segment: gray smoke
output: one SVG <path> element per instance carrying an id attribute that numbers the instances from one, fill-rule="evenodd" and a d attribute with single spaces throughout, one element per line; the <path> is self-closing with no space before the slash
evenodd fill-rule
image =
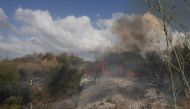
<path id="1" fill-rule="evenodd" d="M 117 37 L 118 35 L 119 40 L 118 45 L 117 43 L 113 50 L 119 52 L 125 51 L 142 52 L 154 50 L 160 50 L 158 51 L 165 49 L 166 45 L 163 29 L 162 23 L 161 20 L 156 17 L 150 13 L 149 12 L 142 15 L 123 15 L 116 20 L 113 24 L 112 31 Z"/>

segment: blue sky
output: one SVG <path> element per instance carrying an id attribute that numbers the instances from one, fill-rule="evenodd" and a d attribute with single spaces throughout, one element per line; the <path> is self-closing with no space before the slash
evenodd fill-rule
<path id="1" fill-rule="evenodd" d="M 0 0 L 0 58 L 10 58 L 21 57 L 28 54 L 38 53 L 42 53 L 51 52 L 56 54 L 65 53 L 63 52 L 71 53 L 87 60 L 92 60 L 106 52 L 108 49 L 121 46 L 119 41 L 121 40 L 119 36 L 113 33 L 113 24 L 114 26 L 119 18 L 125 17 L 124 21 L 127 22 L 124 28 L 128 28 L 127 31 L 136 31 L 136 28 L 141 27 L 149 28 L 148 31 L 146 32 L 148 36 L 155 36 L 155 34 L 161 36 L 160 23 L 157 17 L 148 12 L 147 6 L 143 0 Z M 133 37 L 131 35 L 128 41 L 129 43 L 129 47 L 136 45 L 138 41 L 134 41 Z M 135 29 L 130 25 L 136 25 L 136 20 L 145 25 L 135 27 Z M 125 44 L 119 49 L 129 50 L 130 48 L 125 48 L 127 44 Z M 156 31 L 159 33 L 153 32 L 148 33 L 150 28 L 152 31 Z M 127 38 L 130 33 L 123 32 L 128 35 L 126 35 Z"/>
<path id="2" fill-rule="evenodd" d="M 15 11 L 18 7 L 26 8 L 36 10 L 38 9 L 43 10 L 48 10 L 53 16 L 64 17 L 69 15 L 82 16 L 84 15 L 89 17 L 92 19 L 96 19 L 96 18 L 98 14 L 103 18 L 107 18 L 111 17 L 112 13 L 120 12 L 131 13 L 143 13 L 147 11 L 146 8 L 147 8 L 145 2 L 144 4 L 144 0 L 0 0 L 0 7 L 2 7 L 8 16 L 13 16 Z"/>
<path id="3" fill-rule="evenodd" d="M 138 36 L 144 36 L 144 33 L 147 33 L 146 36 L 152 39 L 156 39 L 161 40 L 163 31 L 159 18 L 152 14 L 156 13 L 150 13 L 148 8 L 144 0 L 0 0 L 0 58 L 8 58 L 21 57 L 28 54 L 52 52 L 58 54 L 65 52 L 74 54 L 85 59 L 90 60 L 94 59 L 111 48 L 118 48 L 124 50 L 129 50 L 135 46 L 139 46 L 139 41 L 134 39 L 135 35 L 130 33 L 138 33 Z M 187 10 L 184 4 L 179 0 L 175 2 L 169 2 L 177 5 L 174 11 L 175 16 L 186 25 L 190 25 L 189 19 Z M 123 19 L 120 21 L 124 21 L 121 26 L 121 30 L 116 35 L 113 31 L 113 27 L 116 26 L 118 19 Z M 125 39 L 129 39 L 129 40 L 122 42 L 123 40 L 120 33 L 124 34 Z M 154 47 L 154 45 L 150 46 L 147 42 L 148 47 Z M 136 31 L 141 29 L 143 31 Z M 161 46 L 155 45 L 160 48 Z M 122 46 L 119 44 L 123 44 Z"/>

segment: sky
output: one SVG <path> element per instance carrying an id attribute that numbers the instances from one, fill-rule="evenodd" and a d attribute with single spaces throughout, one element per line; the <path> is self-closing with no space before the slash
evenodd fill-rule
<path id="1" fill-rule="evenodd" d="M 110 48 L 113 48 L 118 41 L 115 34 L 113 34 L 112 29 L 114 22 L 118 20 L 122 16 L 126 16 L 126 20 L 131 24 L 136 21 L 131 19 L 139 18 L 138 15 L 140 15 L 141 22 L 145 19 L 151 20 L 152 17 L 158 23 L 158 19 L 152 16 L 149 12 L 149 10 L 144 0 L 0 0 L 0 59 L 9 58 L 21 57 L 28 54 L 38 53 L 42 53 L 51 52 L 56 54 L 65 53 L 63 52 L 71 53 L 82 58 L 86 60 L 91 60 L 95 59 L 97 55 L 100 55 Z M 126 27 L 130 29 L 127 23 Z"/>
<path id="2" fill-rule="evenodd" d="M 40 9 L 41 10 L 47 10 L 54 16 L 61 17 L 65 17 L 69 15 L 82 16 L 87 16 L 93 19 L 97 19 L 97 15 L 99 15 L 103 18 L 108 18 L 112 16 L 112 13 L 121 12 L 131 13 L 138 12 L 145 12 L 145 10 L 141 7 L 146 7 L 145 4 L 144 0 L 0 0 L 0 4 L 1 6 L 6 12 L 8 16 L 13 16 L 15 11 L 18 7 L 26 8 L 34 10 Z"/>
<path id="3" fill-rule="evenodd" d="M 115 17 L 123 13 L 131 14 L 138 13 L 145 13 L 147 8 L 145 2 L 140 0 L 75 0 L 0 0 L 0 58 L 10 58 L 21 57 L 25 55 L 35 53 L 35 52 L 40 53 L 52 52 L 56 54 L 59 54 L 64 52 L 71 53 L 87 60 L 93 60 L 97 54 L 101 54 L 105 48 L 108 48 L 112 46 L 115 40 L 111 31 L 111 23 Z"/>

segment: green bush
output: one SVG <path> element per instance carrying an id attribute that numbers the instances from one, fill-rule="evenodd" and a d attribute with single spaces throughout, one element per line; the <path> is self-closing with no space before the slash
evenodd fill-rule
<path id="1" fill-rule="evenodd" d="M 167 65 L 166 63 L 161 56 L 157 53 L 152 51 L 153 52 L 147 52 L 145 56 L 145 66 L 147 69 L 147 77 L 149 77 L 149 79 L 153 80 L 153 83 L 154 81 L 157 85 L 158 81 L 160 83 L 165 82 L 163 81 L 169 78 L 167 77 L 170 77 L 167 69 Z"/>
<path id="2" fill-rule="evenodd" d="M 0 63 L 0 87 L 1 85 L 0 90 L 0 103 L 1 103 L 11 95 L 14 95 L 15 94 L 18 88 L 20 77 L 20 76 L 18 72 L 15 64 L 7 63 Z"/>
<path id="3" fill-rule="evenodd" d="M 0 105 L 2 105 L 4 106 L 0 108 L 11 109 L 20 109 L 20 106 L 29 102 L 30 100 L 29 92 L 28 87 L 21 84 L 21 76 L 18 69 L 16 64 L 13 62 L 0 62 Z"/>
<path id="4" fill-rule="evenodd" d="M 11 96 L 5 100 L 3 105 L 4 106 L 0 107 L 2 109 L 21 109 L 22 107 L 22 98 L 21 97 Z"/>
<path id="5" fill-rule="evenodd" d="M 50 71 L 47 77 L 48 89 L 51 95 L 55 97 L 61 95 L 59 94 L 64 94 L 61 96 L 69 96 L 73 94 L 77 93 L 80 87 L 80 82 L 82 74 L 81 69 L 81 63 L 80 59 L 77 58 L 72 56 L 68 56 L 64 55 L 65 56 L 59 57 L 60 64 L 56 67 Z"/>

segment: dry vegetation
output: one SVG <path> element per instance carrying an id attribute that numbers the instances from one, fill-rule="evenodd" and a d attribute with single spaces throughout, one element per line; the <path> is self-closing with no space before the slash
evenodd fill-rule
<path id="1" fill-rule="evenodd" d="M 48 53 L 49 54 L 41 55 L 43 54 L 37 55 L 33 55 L 22 58 L 20 58 L 12 60 L 5 60 L 0 62 L 0 96 L 1 94 L 0 101 L 0 108 L 3 109 L 20 109 L 25 107 L 26 108 L 31 108 L 31 106 L 36 109 L 39 108 L 46 108 L 46 104 L 50 101 L 59 99 L 63 99 L 66 97 L 70 96 L 70 95 L 78 92 L 81 75 L 81 73 L 82 67 L 80 67 L 82 63 L 82 59 L 67 54 L 63 54 L 59 56 L 56 56 L 52 54 Z"/>
<path id="2" fill-rule="evenodd" d="M 132 53 L 132 58 L 128 56 L 130 53 L 110 54 L 104 60 L 104 65 L 106 63 L 113 66 L 118 64 L 122 66 L 127 66 L 127 60 L 131 65 L 130 59 L 139 59 L 142 63 L 143 70 L 132 69 L 133 72 L 142 72 L 146 80 L 152 84 L 157 97 L 161 93 L 166 96 L 172 97 L 167 101 L 161 101 L 164 99 L 150 99 L 152 98 L 137 99 L 133 100 L 123 96 L 114 93 L 120 91 L 123 93 L 138 95 L 138 90 L 144 92 L 143 97 L 148 93 L 146 89 L 142 84 L 138 84 L 138 87 L 130 86 L 130 91 L 128 91 L 129 85 L 121 86 L 124 82 L 110 84 L 114 81 L 105 82 L 99 81 L 100 84 L 94 85 L 87 89 L 84 89 L 81 93 L 81 88 L 80 84 L 83 74 L 93 71 L 92 76 L 96 79 L 101 76 L 101 71 L 98 65 L 102 63 L 101 59 L 94 62 L 85 62 L 81 59 L 72 55 L 64 54 L 57 56 L 50 53 L 44 54 L 35 54 L 11 60 L 2 60 L 0 63 L 0 109 L 27 109 L 31 108 L 38 109 L 47 109 L 57 105 L 57 101 L 61 101 L 69 99 L 75 95 L 79 95 L 79 103 L 85 102 L 85 105 L 89 104 L 86 109 L 160 109 L 190 109 L 190 44 L 189 30 L 183 24 L 179 24 L 181 29 L 185 31 L 184 36 L 178 35 L 174 37 L 169 30 L 170 25 L 177 25 L 174 13 L 174 5 L 164 0 L 146 0 L 152 12 L 158 14 L 162 21 L 163 30 L 166 38 L 167 45 L 167 49 L 162 55 L 155 52 L 146 52 L 145 57 L 138 57 L 139 54 Z M 102 100 L 90 103 L 84 101 L 89 99 L 89 97 L 100 97 L 107 94 L 92 96 L 85 96 L 97 93 L 92 91 L 97 91 L 97 88 L 101 88 L 102 93 L 112 94 L 110 96 L 106 97 Z M 82 109 L 81 104 L 75 103 L 72 108 L 76 108 L 78 104 L 78 109 Z M 84 68 L 87 63 L 88 68 Z M 84 97 L 81 101 L 80 97 Z M 122 74 L 120 76 L 126 77 Z M 174 45 L 174 39 L 176 39 Z M 103 107 L 105 106 L 111 106 L 109 107 Z M 137 55 L 137 57 L 133 56 Z M 141 81 L 141 79 L 137 78 Z"/>

